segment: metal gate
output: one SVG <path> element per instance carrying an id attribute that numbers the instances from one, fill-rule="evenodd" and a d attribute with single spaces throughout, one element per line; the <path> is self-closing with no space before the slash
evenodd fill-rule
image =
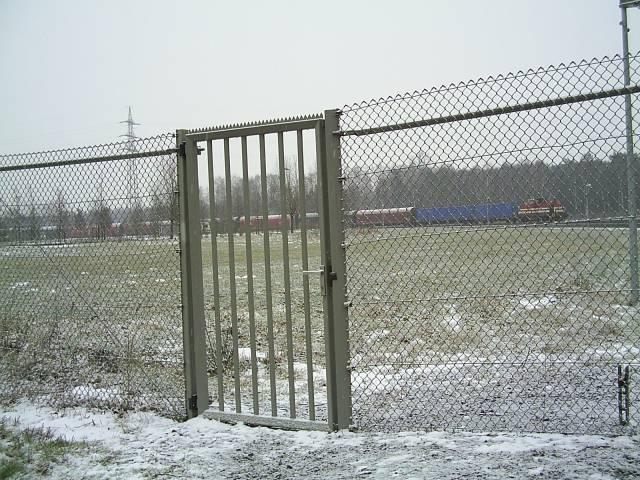
<path id="1" fill-rule="evenodd" d="M 326 429 L 347 428 L 350 420 L 350 397 L 344 266 L 337 159 L 336 112 L 329 111 L 322 115 L 178 132 L 182 217 L 183 302 L 188 410 L 191 416 L 204 412 L 209 418 L 299 429 Z"/>

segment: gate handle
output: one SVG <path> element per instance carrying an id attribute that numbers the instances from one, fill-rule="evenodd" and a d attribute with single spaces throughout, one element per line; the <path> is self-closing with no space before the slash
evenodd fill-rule
<path id="1" fill-rule="evenodd" d="M 303 270 L 303 275 L 316 274 L 316 273 L 320 274 L 320 288 L 322 296 L 326 296 L 327 287 L 326 268 L 324 265 L 320 265 L 320 269 L 316 270 Z"/>

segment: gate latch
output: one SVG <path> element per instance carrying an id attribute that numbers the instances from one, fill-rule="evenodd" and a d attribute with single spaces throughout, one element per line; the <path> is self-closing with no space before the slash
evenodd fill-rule
<path id="1" fill-rule="evenodd" d="M 630 368 L 627 364 L 623 371 L 622 365 L 618 365 L 618 397 L 619 419 L 621 425 L 627 425 L 629 422 L 630 392 Z"/>
<path id="2" fill-rule="evenodd" d="M 198 398 L 196 394 L 194 394 L 189 397 L 189 409 L 195 411 L 197 411 L 198 407 L 198 403 L 197 402 Z"/>
<path id="3" fill-rule="evenodd" d="M 327 289 L 329 285 L 328 282 L 334 280 L 338 277 L 335 272 L 327 272 L 328 268 L 324 265 L 321 265 L 319 270 L 303 270 L 303 275 L 315 274 L 316 273 L 320 274 L 321 292 L 322 296 L 326 296 Z"/>

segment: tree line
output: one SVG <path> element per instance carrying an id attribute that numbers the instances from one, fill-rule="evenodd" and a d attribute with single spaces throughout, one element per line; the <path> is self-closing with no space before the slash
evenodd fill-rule
<path id="1" fill-rule="evenodd" d="M 628 180 L 626 155 L 618 152 L 602 160 L 587 152 L 577 160 L 568 159 L 560 163 L 552 164 L 543 161 L 507 163 L 489 168 L 473 165 L 466 168 L 455 168 L 449 165 L 410 165 L 405 167 L 373 172 L 356 167 L 348 170 L 344 186 L 345 205 L 347 210 L 388 208 L 414 206 L 427 208 L 492 203 L 520 203 L 533 198 L 558 199 L 565 207 L 571 217 L 585 217 L 588 211 L 590 217 L 612 217 L 626 215 L 628 202 Z M 638 194 L 637 176 L 634 175 Z"/>
<path id="2" fill-rule="evenodd" d="M 474 165 L 459 169 L 449 165 L 415 164 L 386 170 L 368 171 L 358 168 L 347 169 L 343 187 L 346 210 L 388 208 L 414 206 L 426 208 L 491 203 L 521 203 L 531 198 L 557 199 L 565 206 L 570 217 L 583 218 L 587 216 L 605 218 L 627 215 L 629 178 L 625 153 L 616 153 L 603 159 L 586 152 L 578 160 L 568 159 L 558 163 L 548 163 L 543 161 L 506 163 L 490 168 Z M 171 166 L 159 175 L 151 195 L 129 201 L 126 205 L 118 205 L 105 198 L 100 184 L 92 201 L 77 202 L 67 197 L 62 189 L 58 190 L 51 201 L 45 204 L 22 200 L 18 194 L 0 200 L 0 241 L 51 239 L 62 241 L 71 236 L 82 235 L 101 240 L 113 235 L 148 235 L 173 237 L 177 235 L 179 218 L 175 167 Z M 290 161 L 282 179 L 277 173 L 265 176 L 268 214 L 280 214 L 282 205 L 281 186 L 285 188 L 286 212 L 291 218 L 291 225 L 297 224 L 294 220 L 301 212 L 300 179 L 294 163 Z M 230 212 L 234 221 L 245 215 L 244 186 L 242 177 L 234 176 L 230 179 Z M 263 216 L 262 179 L 258 174 L 248 178 L 249 210 L 250 216 Z M 228 201 L 226 179 L 217 176 L 214 180 L 213 217 L 225 221 Z M 304 202 L 306 213 L 318 212 L 318 186 L 315 171 L 304 175 Z M 200 215 L 203 222 L 211 219 L 209 187 L 200 187 Z M 636 194 L 640 194 L 640 188 L 635 174 Z"/>
<path id="3" fill-rule="evenodd" d="M 63 189 L 58 189 L 50 202 L 36 203 L 32 198 L 26 201 L 16 192 L 10 199 L 0 199 L 0 240 L 13 242 L 47 240 L 63 242 L 70 238 L 85 238 L 100 240 L 116 236 L 160 236 L 174 238 L 179 230 L 179 209 L 177 193 L 177 178 L 175 169 L 170 168 L 158 175 L 152 194 L 139 198 L 129 199 L 123 206 L 122 199 L 114 200 L 105 198 L 104 189 L 101 182 L 94 193 L 95 199 L 88 201 L 79 201 L 66 194 Z M 285 172 L 283 182 L 286 200 L 286 213 L 291 217 L 293 226 L 302 206 L 299 190 L 299 179 L 295 166 L 290 166 Z M 265 177 L 267 192 L 266 202 L 268 214 L 281 214 L 281 182 L 279 174 L 270 174 Z M 243 179 L 234 175 L 230 180 L 231 194 L 230 203 L 232 219 L 236 220 L 245 215 Z M 249 208 L 251 216 L 261 216 L 263 212 L 261 176 L 257 175 L 248 178 Z M 213 212 L 214 218 L 224 221 L 227 207 L 226 182 L 224 178 L 217 177 L 214 181 L 214 193 Z M 304 176 L 304 199 L 306 212 L 317 212 L 317 180 L 314 172 Z M 200 186 L 200 218 L 204 221 L 210 220 L 209 188 Z"/>

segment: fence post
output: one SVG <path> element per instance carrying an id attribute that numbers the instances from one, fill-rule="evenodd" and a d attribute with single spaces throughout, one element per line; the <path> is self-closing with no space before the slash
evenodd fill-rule
<path id="1" fill-rule="evenodd" d="M 339 129 L 339 110 L 326 110 L 325 115 L 324 130 L 324 161 L 320 162 L 322 170 L 321 174 L 324 202 L 324 219 L 323 224 L 328 233 L 328 243 L 324 260 L 326 269 L 326 294 L 327 322 L 326 326 L 327 386 L 329 424 L 333 430 L 350 428 L 352 412 L 351 391 L 351 379 L 346 277 L 342 204 L 343 195 L 342 188 L 342 175 L 340 153 L 340 138 L 336 133 Z"/>
<path id="2" fill-rule="evenodd" d="M 639 292 L 638 287 L 638 245 L 637 230 L 638 226 L 637 215 L 636 192 L 636 160 L 634 154 L 633 123 L 631 95 L 627 94 L 625 98 L 626 147 L 627 180 L 628 200 L 629 234 L 630 287 L 630 295 L 629 304 L 636 305 L 638 301 Z M 627 16 L 627 7 L 621 4 L 622 19 L 621 24 L 623 32 L 623 64 L 624 84 L 626 88 L 631 85 L 629 62 L 628 33 Z"/>
<path id="3" fill-rule="evenodd" d="M 197 159 L 198 153 L 196 142 L 188 139 L 185 130 L 178 130 L 176 137 L 178 152 L 178 174 L 180 221 L 180 245 L 182 300 L 183 337 L 186 411 L 189 418 L 199 415 L 208 408 L 208 384 L 206 354 L 202 261 L 198 171 Z"/>

